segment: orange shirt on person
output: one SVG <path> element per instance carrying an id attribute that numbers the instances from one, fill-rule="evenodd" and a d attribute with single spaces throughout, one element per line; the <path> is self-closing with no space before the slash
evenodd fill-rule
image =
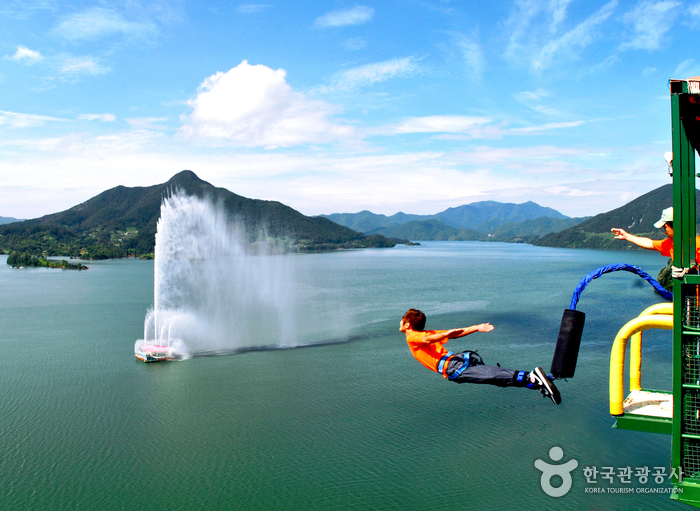
<path id="1" fill-rule="evenodd" d="M 410 350 L 415 359 L 427 368 L 438 373 L 437 368 L 440 359 L 449 352 L 442 346 L 448 339 L 439 342 L 429 343 L 422 342 L 423 338 L 428 335 L 446 332 L 446 330 L 436 331 L 424 331 L 420 332 L 412 331 L 406 334 L 406 339 Z"/>
<path id="2" fill-rule="evenodd" d="M 673 258 L 673 239 L 667 238 L 663 240 L 652 240 L 652 245 L 653 249 L 659 252 L 664 256 Z M 696 262 L 700 262 L 700 236 L 696 236 Z"/>

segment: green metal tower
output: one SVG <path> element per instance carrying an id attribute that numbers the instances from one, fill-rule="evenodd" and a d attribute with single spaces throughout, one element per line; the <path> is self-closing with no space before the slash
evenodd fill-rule
<path id="1" fill-rule="evenodd" d="M 700 508 L 700 274 L 696 249 L 700 247 L 696 231 L 696 185 L 695 152 L 700 150 L 700 76 L 683 80 L 670 80 L 672 124 L 672 149 L 671 170 L 673 183 L 673 309 L 665 304 L 658 304 L 649 308 L 622 328 L 615 340 L 611 356 L 610 401 L 611 414 L 617 418 L 615 428 L 672 435 L 671 482 L 674 487 L 673 499 Z M 673 328 L 673 395 L 666 392 L 641 388 L 641 331 L 647 328 Z M 632 339 L 630 349 L 630 396 L 623 402 L 624 387 L 623 382 L 625 351 L 628 339 Z M 645 399 L 651 403 L 663 403 L 670 406 L 659 405 L 636 407 L 636 403 L 644 405 Z"/>
<path id="2" fill-rule="evenodd" d="M 670 80 L 672 123 L 672 158 L 674 223 L 674 250 L 673 309 L 674 313 L 673 344 L 673 397 L 672 451 L 671 468 L 679 468 L 671 481 L 678 491 L 673 498 L 700 508 L 700 276 L 697 271 L 696 248 L 695 151 L 700 150 L 700 77 L 683 80 Z"/>

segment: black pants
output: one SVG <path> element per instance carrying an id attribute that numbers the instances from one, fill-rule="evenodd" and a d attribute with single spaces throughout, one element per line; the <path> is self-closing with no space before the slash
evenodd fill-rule
<path id="1" fill-rule="evenodd" d="M 502 387 L 507 387 L 511 386 L 520 387 L 525 387 L 529 381 L 527 370 L 522 382 L 517 381 L 518 371 L 501 367 L 485 365 L 481 363 L 467 367 L 454 379 L 450 378 L 454 373 L 464 366 L 465 361 L 465 357 L 468 357 L 469 352 L 455 354 L 448 364 L 446 373 L 449 379 L 457 383 L 463 383 L 486 384 Z M 472 356 L 472 364 L 474 360 Z"/>

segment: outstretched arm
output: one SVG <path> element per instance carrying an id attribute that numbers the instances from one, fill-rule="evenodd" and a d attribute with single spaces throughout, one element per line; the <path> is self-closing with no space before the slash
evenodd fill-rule
<path id="1" fill-rule="evenodd" d="M 427 344 L 446 341 L 450 339 L 462 337 L 478 331 L 479 332 L 490 332 L 495 328 L 489 323 L 483 323 L 478 325 L 474 325 L 469 327 L 454 329 L 435 333 L 424 337 L 423 342 Z"/>
<path id="2" fill-rule="evenodd" d="M 619 239 L 626 240 L 642 248 L 649 249 L 653 249 L 653 241 L 649 238 L 636 236 L 628 233 L 624 230 L 619 228 L 612 228 L 611 230 L 615 236 L 615 239 Z"/>

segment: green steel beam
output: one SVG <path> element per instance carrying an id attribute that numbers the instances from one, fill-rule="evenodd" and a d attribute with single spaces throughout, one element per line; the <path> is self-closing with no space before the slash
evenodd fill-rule
<path id="1" fill-rule="evenodd" d="M 672 80 L 670 84 L 671 94 L 671 110 L 673 162 L 674 252 L 673 265 L 678 268 L 689 268 L 695 265 L 696 234 L 695 229 L 696 218 L 695 211 L 695 150 L 688 136 L 688 130 L 698 130 L 698 120 L 693 113 L 697 96 L 691 98 L 687 81 Z M 683 327 L 685 304 L 685 296 L 695 297 L 696 293 L 695 288 L 698 282 L 698 276 L 688 274 L 685 278 L 673 278 L 674 327 L 673 332 L 673 388 L 674 402 L 673 406 L 671 467 L 690 467 L 693 472 L 700 460 L 696 454 L 700 440 L 694 435 L 684 435 L 685 419 L 683 412 L 687 393 L 698 390 L 683 387 L 683 346 L 684 336 Z M 697 479 L 684 479 L 675 475 L 671 481 L 678 491 L 672 498 L 700 508 L 700 485 Z M 694 421 L 687 424 L 688 432 L 694 432 Z M 698 333 L 690 333 L 694 338 Z"/>
<path id="2" fill-rule="evenodd" d="M 623 416 L 619 416 L 613 426 L 614 429 L 618 429 L 645 432 L 672 435 L 672 420 L 657 417 L 643 416 L 631 414 L 624 414 Z"/>
<path id="3" fill-rule="evenodd" d="M 700 485 L 693 483 L 685 483 L 681 486 L 677 486 L 678 492 L 671 495 L 671 499 L 679 501 L 696 507 L 700 507 Z"/>
<path id="4" fill-rule="evenodd" d="M 682 384 L 682 328 L 677 327 L 682 324 L 682 289 L 681 282 L 677 279 L 673 279 L 674 326 L 673 333 L 673 369 L 672 373 L 674 402 L 673 407 L 672 436 L 672 447 L 671 466 L 681 466 L 682 441 L 681 436 L 682 432 L 681 428 L 682 406 L 681 400 Z M 673 176 L 674 234 L 674 251 L 673 266 L 682 267 L 681 227 L 680 222 L 674 223 L 681 218 L 682 212 L 681 206 L 683 197 L 680 158 L 676 159 L 676 154 L 680 154 L 680 95 L 671 93 L 672 142 L 673 158 L 672 164 Z"/>

